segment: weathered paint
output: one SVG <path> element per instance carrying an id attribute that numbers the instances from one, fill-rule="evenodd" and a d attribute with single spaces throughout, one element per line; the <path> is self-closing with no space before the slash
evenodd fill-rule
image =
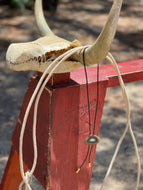
<path id="1" fill-rule="evenodd" d="M 38 109 L 37 126 L 38 161 L 36 169 L 34 174 L 46 190 L 88 190 L 90 182 L 96 147 L 93 150 L 91 157 L 91 168 L 88 167 L 87 161 L 80 172 L 76 174 L 76 170 L 80 165 L 85 157 L 87 150 L 87 145 L 84 141 L 88 135 L 88 112 L 84 71 L 85 70 L 81 69 L 71 73 L 71 80 L 64 85 L 59 83 L 54 84 L 54 80 L 52 80 L 52 86 L 48 84 L 45 89 L 41 97 Z M 12 139 L 12 150 L 9 159 L 1 185 L 1 190 L 9 190 L 18 189 L 18 186 L 21 179 L 19 168 L 18 153 L 19 137 L 21 126 L 26 108 L 30 98 L 38 82 L 38 77 L 33 76 L 30 81 L 28 89 L 24 100 L 19 118 Z M 105 97 L 107 88 L 110 87 L 119 85 L 117 76 L 112 66 L 110 65 L 100 67 L 99 99 L 96 128 L 96 135 L 99 134 L 100 125 Z M 120 71 L 123 76 L 124 82 L 131 82 L 141 80 L 143 80 L 143 59 L 135 61 L 118 64 Z M 33 112 L 33 107 L 32 107 L 27 124 L 24 137 L 24 160 L 26 168 L 31 168 L 33 157 L 32 134 Z M 89 84 L 90 103 L 91 115 L 91 122 L 93 125 L 96 101 L 96 87 L 97 83 L 96 78 L 96 68 L 89 68 L 87 69 Z M 64 76 L 63 74 L 62 81 Z"/>

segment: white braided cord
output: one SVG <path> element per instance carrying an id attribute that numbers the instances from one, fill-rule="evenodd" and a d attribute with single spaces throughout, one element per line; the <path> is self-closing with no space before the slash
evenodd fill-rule
<path id="1" fill-rule="evenodd" d="M 22 190 L 23 183 L 24 184 L 28 190 L 32 190 L 29 184 L 29 179 L 33 174 L 36 167 L 37 161 L 37 155 L 38 157 L 37 148 L 36 130 L 37 116 L 37 110 L 40 97 L 47 83 L 55 70 L 59 65 L 73 54 L 78 51 L 86 47 L 82 46 L 81 47 L 77 47 L 70 50 L 66 52 L 54 60 L 47 68 L 44 72 L 39 81 L 31 97 L 25 113 L 21 129 L 20 137 L 19 142 L 19 147 L 20 165 L 20 170 L 23 181 L 21 183 L 19 187 L 19 190 Z M 24 171 L 23 162 L 23 139 L 26 125 L 29 113 L 32 105 L 34 101 L 35 97 L 36 97 L 35 107 L 34 108 L 33 127 L 33 139 L 34 157 L 33 164 L 31 169 L 29 172 L 29 176 L 27 177 Z M 42 86 L 41 85 L 43 81 L 47 74 L 48 73 L 49 73 Z M 40 88 L 40 92 L 39 90 Z M 38 95 L 36 94 L 38 93 Z M 36 96 L 37 95 L 37 98 Z"/>
<path id="2" fill-rule="evenodd" d="M 36 167 L 37 163 L 37 159 L 38 155 L 37 150 L 36 127 L 37 121 L 37 112 L 40 98 L 45 86 L 51 77 L 55 70 L 60 64 L 77 51 L 81 50 L 86 47 L 84 46 L 80 47 L 77 47 L 70 50 L 66 52 L 53 61 L 47 68 L 44 72 L 39 81 L 32 95 L 26 110 L 23 121 L 21 129 L 20 137 L 19 142 L 19 149 L 20 163 L 20 167 L 21 175 L 23 180 L 19 186 L 19 190 L 22 190 L 22 188 L 25 184 L 25 190 L 33 190 L 30 186 L 32 180 L 32 176 Z M 140 178 L 141 168 L 139 153 L 135 137 L 132 128 L 130 118 L 130 108 L 129 101 L 125 86 L 123 81 L 119 70 L 115 60 L 111 54 L 109 52 L 106 58 L 113 66 L 118 76 L 120 85 L 125 103 L 126 108 L 127 122 L 126 126 L 122 135 L 119 140 L 112 158 L 106 174 L 105 176 L 102 184 L 100 190 L 102 190 L 105 183 L 110 173 L 115 160 L 123 140 L 128 130 L 128 128 L 134 145 L 138 165 L 137 180 L 135 190 L 138 190 Z M 33 123 L 33 140 L 34 156 L 33 163 L 32 167 L 30 171 L 24 172 L 23 161 L 23 139 L 26 125 L 29 113 L 34 100 L 35 100 L 34 110 Z M 45 76 L 46 77 L 47 73 L 49 73 L 48 77 L 44 80 Z"/>
<path id="3" fill-rule="evenodd" d="M 137 172 L 137 179 L 136 183 L 135 190 L 138 190 L 139 186 L 140 179 L 141 167 L 140 158 L 138 148 L 134 134 L 132 129 L 130 115 L 130 105 L 128 95 L 122 78 L 116 62 L 114 58 L 111 53 L 108 53 L 107 57 L 106 55 L 106 58 L 113 66 L 117 74 L 119 81 L 123 97 L 125 104 L 126 109 L 127 123 L 124 130 L 122 135 L 119 140 L 114 153 L 110 163 L 107 171 L 102 184 L 100 190 L 102 190 L 105 183 L 110 173 L 114 163 L 119 150 L 125 136 L 128 130 L 129 130 L 133 143 L 137 160 L 138 167 Z"/>

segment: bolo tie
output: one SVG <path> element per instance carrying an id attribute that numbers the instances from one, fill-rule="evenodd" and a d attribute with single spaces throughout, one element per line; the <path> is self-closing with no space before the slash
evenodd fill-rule
<path id="1" fill-rule="evenodd" d="M 85 142 L 88 146 L 87 152 L 85 157 L 82 163 L 78 169 L 77 168 L 76 173 L 80 173 L 79 172 L 85 163 L 88 158 L 88 163 L 90 168 L 91 166 L 91 155 L 94 145 L 96 145 L 99 141 L 99 137 L 95 135 L 95 128 L 97 120 L 97 112 L 99 101 L 99 63 L 97 66 L 97 87 L 96 96 L 97 100 L 96 98 L 96 103 L 94 119 L 93 125 L 93 129 L 92 131 L 91 120 L 90 104 L 89 95 L 89 91 L 88 78 L 86 66 L 85 61 L 85 51 L 87 47 L 85 48 L 84 48 L 83 52 L 82 56 L 83 54 L 83 62 L 85 75 L 86 83 L 87 102 L 88 108 L 88 120 L 89 130 L 89 134 L 87 138 L 86 137 Z"/>

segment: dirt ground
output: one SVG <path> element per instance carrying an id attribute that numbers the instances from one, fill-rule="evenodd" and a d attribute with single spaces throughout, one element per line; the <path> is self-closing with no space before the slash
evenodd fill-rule
<path id="1" fill-rule="evenodd" d="M 34 20 L 33 11 L 27 10 L 23 12 L 18 12 L 14 10 L 10 10 L 7 6 L 1 6 L 0 9 L 0 177 L 2 177 L 3 173 L 10 149 L 10 141 L 20 110 L 27 87 L 29 79 L 33 72 L 14 72 L 8 69 L 5 63 L 5 59 L 6 51 L 10 43 L 15 42 L 24 42 L 33 40 L 39 37 Z M 78 39 L 84 44 L 91 44 L 98 36 L 106 20 L 109 11 L 112 4 L 112 0 L 93 0 L 89 1 L 85 0 L 78 1 L 72 0 L 62 0 L 59 5 L 57 12 L 53 15 L 46 13 L 46 17 L 50 26 L 56 34 L 69 40 Z M 119 138 L 123 131 L 126 122 L 126 118 L 124 108 L 124 103 L 122 99 L 120 88 L 116 87 L 108 90 L 105 103 L 101 126 L 100 135 L 101 141 L 98 145 L 91 182 L 90 190 L 95 190 L 99 189 L 114 151 Z M 118 62 L 140 59 L 143 59 L 143 0 L 124 0 L 116 35 L 111 48 L 112 53 Z M 129 134 L 128 133 L 121 147 L 110 176 L 104 189 L 125 190 L 133 190 L 135 186 L 137 169 L 136 159 L 132 142 Z M 126 84 L 131 104 L 131 118 L 133 127 L 141 157 L 141 163 L 143 163 L 143 81 L 134 83 Z M 35 181 L 33 184 L 34 190 L 39 190 L 43 188 Z M 139 190 L 143 190 L 143 171 L 142 169 L 140 186 Z"/>

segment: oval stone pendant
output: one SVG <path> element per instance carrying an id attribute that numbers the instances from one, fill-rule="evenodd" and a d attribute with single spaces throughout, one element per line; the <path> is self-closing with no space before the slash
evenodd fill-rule
<path id="1" fill-rule="evenodd" d="M 91 136 L 88 136 L 85 142 L 86 142 L 86 144 L 90 145 L 94 145 L 98 143 L 99 143 L 100 139 L 98 136 L 94 135 L 89 135 Z"/>

